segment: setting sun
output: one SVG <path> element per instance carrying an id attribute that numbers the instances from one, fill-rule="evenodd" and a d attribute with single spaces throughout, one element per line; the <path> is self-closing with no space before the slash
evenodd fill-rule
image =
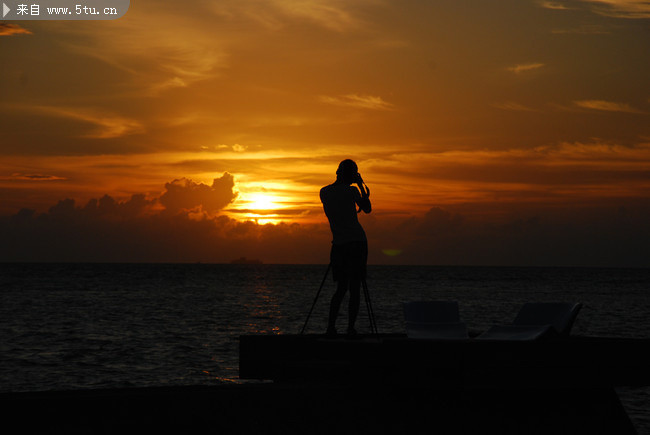
<path id="1" fill-rule="evenodd" d="M 266 193 L 254 193 L 249 195 L 247 207 L 251 212 L 247 215 L 260 225 L 269 224 L 276 224 L 281 221 L 276 214 L 270 214 L 279 207 L 274 196 Z"/>
<path id="2" fill-rule="evenodd" d="M 239 198 L 233 203 L 233 207 L 228 210 L 233 218 L 247 220 L 251 220 L 260 225 L 271 224 L 279 224 L 282 220 L 278 211 L 288 208 L 286 204 L 288 198 L 282 198 L 270 192 L 266 192 L 264 187 L 262 191 L 258 191 L 259 187 L 250 186 L 244 187 L 239 187 L 245 191 L 240 193 Z M 247 192 L 247 188 L 255 191 Z"/>
<path id="3" fill-rule="evenodd" d="M 277 208 L 277 205 L 274 201 L 274 197 L 268 194 L 262 193 L 256 193 L 249 195 L 247 200 L 248 204 L 248 208 L 252 210 L 269 210 Z"/>

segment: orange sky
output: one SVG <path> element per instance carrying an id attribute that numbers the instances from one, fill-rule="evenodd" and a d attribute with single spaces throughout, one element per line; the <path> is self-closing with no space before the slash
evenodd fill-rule
<path id="1" fill-rule="evenodd" d="M 649 233 L 621 233 L 621 228 L 644 230 L 650 213 L 650 6 L 641 0 L 526 1 L 256 0 L 195 1 L 181 6 L 176 1 L 133 1 L 127 14 L 116 21 L 4 22 L 0 26 L 0 214 L 7 219 L 25 208 L 35 210 L 33 219 L 68 197 L 77 209 L 107 194 L 122 206 L 141 193 L 139 217 L 175 212 L 192 221 L 219 227 L 219 238 L 205 242 L 224 247 L 213 251 L 201 246 L 201 238 L 187 242 L 186 255 L 150 257 L 154 260 L 225 261 L 235 255 L 262 256 L 266 262 L 321 262 L 328 238 L 317 190 L 332 181 L 339 160 L 353 157 L 371 190 L 374 212 L 361 218 L 371 237 L 371 262 L 502 264 L 596 264 L 650 265 L 633 246 Z M 23 250 L 7 250 L 0 259 L 46 260 L 32 239 Z M 527 233 L 518 243 L 504 241 L 518 222 L 537 222 L 534 237 Z M 540 247 L 535 243 L 551 240 L 582 247 L 561 261 L 552 246 Z M 428 236 L 440 249 L 421 249 Z M 628 254 L 619 263 L 611 245 Z M 163 205 L 174 193 L 185 199 Z M 483 245 L 501 245 L 498 255 Z M 118 248 L 113 255 L 96 259 L 121 259 Z M 95 244 L 93 249 L 111 251 L 107 245 Z M 287 250 L 275 257 L 272 247 Z M 146 249 L 136 260 L 149 259 Z M 463 223 L 438 233 L 455 221 Z"/>

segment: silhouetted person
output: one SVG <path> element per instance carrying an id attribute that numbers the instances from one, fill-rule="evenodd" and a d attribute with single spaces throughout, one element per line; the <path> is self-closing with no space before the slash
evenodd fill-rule
<path id="1" fill-rule="evenodd" d="M 320 197 L 329 222 L 333 237 L 330 258 L 334 279 L 337 283 L 337 289 L 331 300 L 327 333 L 329 335 L 336 335 L 335 325 L 341 303 L 347 291 L 350 291 L 349 307 L 348 334 L 352 335 L 356 334 L 354 327 L 357 315 L 359 310 L 361 281 L 365 279 L 368 250 L 366 234 L 358 220 L 357 213 L 362 212 L 371 213 L 371 204 L 369 198 L 369 189 L 365 186 L 354 161 L 347 159 L 341 162 L 336 172 L 337 178 L 334 183 L 324 187 L 320 191 Z M 359 187 L 351 186 L 354 182 Z"/>

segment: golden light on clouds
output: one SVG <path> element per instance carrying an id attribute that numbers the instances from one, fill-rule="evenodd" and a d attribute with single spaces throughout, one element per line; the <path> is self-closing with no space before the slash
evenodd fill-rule
<path id="1" fill-rule="evenodd" d="M 616 112 L 635 113 L 645 113 L 641 111 L 630 106 L 630 104 L 624 103 L 613 102 L 601 100 L 582 100 L 573 102 L 579 107 L 589 109 L 604 111 Z"/>
<path id="2" fill-rule="evenodd" d="M 318 99 L 325 103 L 334 105 L 373 110 L 387 110 L 392 109 L 393 105 L 385 101 L 379 96 L 364 95 L 350 94 L 352 95 L 347 95 L 335 97 L 327 96 L 322 96 Z"/>
<path id="3" fill-rule="evenodd" d="M 548 9 L 563 10 L 568 10 L 572 8 L 568 7 L 566 3 L 560 2 L 545 1 L 541 1 L 540 4 L 543 7 Z"/>
<path id="4" fill-rule="evenodd" d="M 510 67 L 507 68 L 507 70 L 515 73 L 518 74 L 529 71 L 535 70 L 543 67 L 545 65 L 542 63 L 527 63 L 525 64 L 518 64 L 514 66 Z"/>
<path id="5" fill-rule="evenodd" d="M 619 18 L 636 19 L 645 19 L 650 18 L 650 6 L 647 1 L 643 0 L 582 0 L 592 4 L 596 12 L 603 15 Z"/>
<path id="6" fill-rule="evenodd" d="M 22 35 L 31 35 L 32 32 L 24 28 L 19 25 L 15 24 L 0 23 L 0 36 Z"/>
<path id="7" fill-rule="evenodd" d="M 130 119 L 117 115 L 86 107 L 36 106 L 18 106 L 14 105 L 12 109 L 24 111 L 28 114 L 40 113 L 57 118 L 69 119 L 75 121 L 79 121 L 86 124 L 90 127 L 88 132 L 82 133 L 81 137 L 100 139 L 113 138 L 145 132 L 142 124 L 136 120 Z"/>

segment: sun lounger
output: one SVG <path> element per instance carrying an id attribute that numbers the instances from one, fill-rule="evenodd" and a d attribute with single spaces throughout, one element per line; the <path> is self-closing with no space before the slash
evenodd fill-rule
<path id="1" fill-rule="evenodd" d="M 404 303 L 404 313 L 406 324 L 406 329 L 408 338 L 419 339 L 464 339 L 468 338 L 468 334 L 466 326 L 460 319 L 458 303 L 455 301 L 412 301 Z"/>
<path id="2" fill-rule="evenodd" d="M 492 340 L 534 340 L 545 338 L 564 336 L 569 336 L 574 322 L 582 306 L 580 303 L 566 303 L 544 302 L 542 303 L 527 303 L 522 306 L 512 324 L 493 326 L 487 331 L 477 337 L 477 339 Z"/>

